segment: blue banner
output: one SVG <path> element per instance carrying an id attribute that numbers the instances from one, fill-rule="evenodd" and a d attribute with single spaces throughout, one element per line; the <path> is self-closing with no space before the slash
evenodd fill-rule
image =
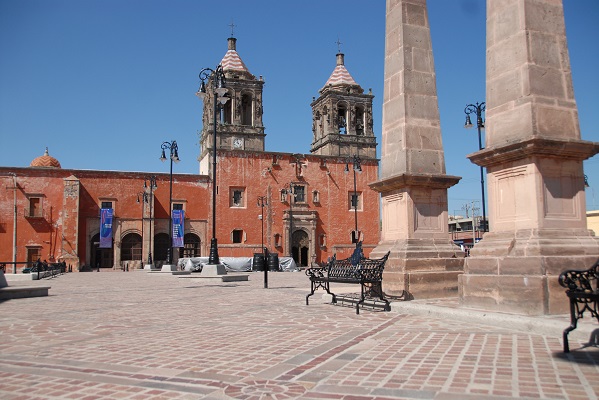
<path id="1" fill-rule="evenodd" d="M 100 235 L 100 241 L 99 248 L 112 248 L 112 239 L 113 235 L 112 231 L 113 209 L 111 208 L 101 208 Z"/>
<path id="2" fill-rule="evenodd" d="M 172 236 L 172 247 L 184 247 L 184 210 L 172 210 L 172 225 L 173 229 Z"/>

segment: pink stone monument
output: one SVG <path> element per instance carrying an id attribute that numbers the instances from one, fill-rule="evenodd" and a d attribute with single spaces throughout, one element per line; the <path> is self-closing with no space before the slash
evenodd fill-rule
<path id="1" fill-rule="evenodd" d="M 468 156 L 473 163 L 487 168 L 490 230 L 472 250 L 459 281 L 459 295 L 462 306 L 517 312 L 530 315 L 562 313 L 567 311 L 568 302 L 556 278 L 565 269 L 587 269 L 599 258 L 599 242 L 586 227 L 583 161 L 599 152 L 599 143 L 581 140 L 576 104 L 573 90 L 561 0 L 487 0 L 486 129 L 486 148 Z"/>
<path id="2" fill-rule="evenodd" d="M 426 4 L 426 0 L 387 0 L 386 21 L 385 83 L 383 106 L 382 148 L 380 180 L 369 186 L 382 194 L 382 240 L 369 256 L 378 257 L 390 251 L 390 257 L 385 267 L 383 282 L 385 293 L 419 298 L 457 296 L 458 275 L 463 271 L 463 253 L 448 237 L 447 189 L 460 181 L 459 177 L 446 175 L 438 108 L 435 72 Z"/>

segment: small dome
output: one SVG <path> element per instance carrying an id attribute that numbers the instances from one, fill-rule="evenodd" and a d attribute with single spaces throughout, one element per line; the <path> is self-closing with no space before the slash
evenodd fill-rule
<path id="1" fill-rule="evenodd" d="M 351 87 L 355 89 L 358 93 L 363 93 L 363 89 L 356 82 L 344 65 L 344 54 L 339 52 L 336 56 L 336 66 L 333 72 L 327 81 L 325 85 L 321 90 L 321 92 L 330 86 L 339 88 L 340 87 Z"/>
<path id="2" fill-rule="evenodd" d="M 30 167 L 54 168 L 61 168 L 61 165 L 57 159 L 49 155 L 47 146 L 45 152 L 42 156 L 36 158 L 30 163 Z"/>
<path id="3" fill-rule="evenodd" d="M 227 78 L 232 77 L 238 77 L 240 76 L 249 79 L 254 80 L 255 78 L 249 71 L 247 67 L 240 57 L 236 50 L 236 38 L 230 37 L 228 40 L 228 50 L 223 58 L 220 63 L 223 69 L 226 73 Z"/>

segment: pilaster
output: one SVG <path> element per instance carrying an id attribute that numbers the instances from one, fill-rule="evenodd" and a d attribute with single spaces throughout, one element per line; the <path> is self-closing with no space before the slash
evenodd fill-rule
<path id="1" fill-rule="evenodd" d="M 61 241 L 61 253 L 60 258 L 64 260 L 67 265 L 72 265 L 76 271 L 81 263 L 78 252 L 79 224 L 79 210 L 80 188 L 80 180 L 72 175 L 64 179 L 63 205 Z"/>

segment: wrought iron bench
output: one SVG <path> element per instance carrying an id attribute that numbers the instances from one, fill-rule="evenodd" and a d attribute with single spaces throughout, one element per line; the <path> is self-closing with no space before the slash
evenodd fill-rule
<path id="1" fill-rule="evenodd" d="M 590 269 L 581 271 L 577 270 L 568 270 L 561 273 L 559 277 L 559 282 L 561 286 L 567 288 L 566 293 L 570 302 L 570 313 L 571 325 L 563 331 L 563 340 L 564 352 L 569 352 L 568 333 L 576 329 L 578 320 L 582 318 L 585 311 L 589 311 L 591 317 L 595 317 L 599 322 L 599 259 Z"/>
<path id="2" fill-rule="evenodd" d="M 364 258 L 360 247 L 358 247 L 352 256 L 346 259 L 337 260 L 335 256 L 325 264 L 319 267 L 312 267 L 305 270 L 311 282 L 311 292 L 306 297 L 306 305 L 309 305 L 309 299 L 319 287 L 323 289 L 332 296 L 332 303 L 337 303 L 337 295 L 330 291 L 330 282 L 341 283 L 358 284 L 361 286 L 361 290 L 359 299 L 356 303 L 356 314 L 359 314 L 359 306 L 364 303 L 367 297 L 375 299 L 377 298 L 384 303 L 384 311 L 390 311 L 390 305 L 388 300 L 384 298 L 384 293 L 382 289 L 382 279 L 384 267 L 390 253 L 379 259 L 374 259 Z"/>

